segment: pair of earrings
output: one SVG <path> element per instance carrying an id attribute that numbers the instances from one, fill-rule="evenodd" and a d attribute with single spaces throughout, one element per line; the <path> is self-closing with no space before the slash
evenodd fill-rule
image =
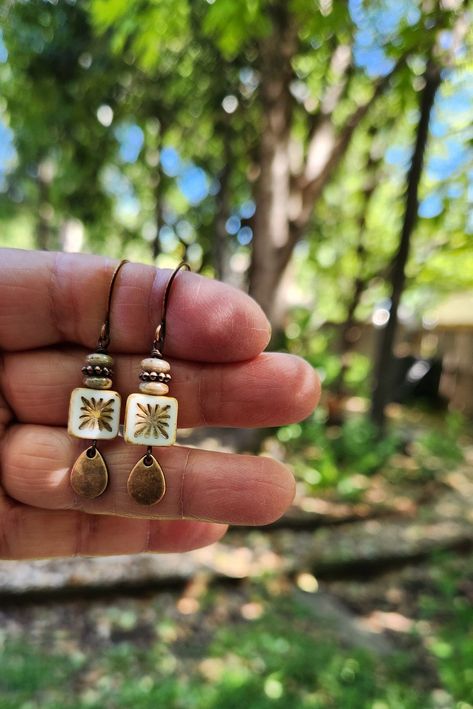
<path id="1" fill-rule="evenodd" d="M 182 261 L 171 275 L 164 291 L 161 322 L 157 327 L 150 356 L 141 361 L 139 392 L 128 396 L 124 417 L 123 436 L 127 443 L 147 446 L 147 452 L 136 464 L 129 475 L 127 486 L 129 495 L 139 504 L 148 505 L 157 504 L 165 494 L 166 484 L 162 469 L 152 452 L 153 446 L 172 446 L 176 441 L 178 403 L 175 398 L 167 396 L 171 378 L 170 365 L 163 357 L 167 305 L 172 284 L 180 269 L 190 270 L 189 265 Z M 108 440 L 119 436 L 121 400 L 120 393 L 111 390 L 114 360 L 108 353 L 110 342 L 110 316 L 112 293 L 119 271 L 127 261 L 119 262 L 112 276 L 109 289 L 107 312 L 95 352 L 88 355 L 82 368 L 84 387 L 75 388 L 71 393 L 68 424 L 68 434 L 78 438 L 91 440 L 91 444 L 77 459 L 72 469 L 70 480 L 73 489 L 80 497 L 93 500 L 104 492 L 108 483 L 108 470 L 104 459 L 97 447 L 98 440 Z"/>

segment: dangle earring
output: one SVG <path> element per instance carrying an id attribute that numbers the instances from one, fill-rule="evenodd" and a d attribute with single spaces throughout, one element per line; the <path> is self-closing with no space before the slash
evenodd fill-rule
<path id="1" fill-rule="evenodd" d="M 166 490 L 165 478 L 160 465 L 152 453 L 152 446 L 170 446 L 175 443 L 177 427 L 178 401 L 174 398 L 165 395 L 169 392 L 168 384 L 171 379 L 169 362 L 163 359 L 164 344 L 166 329 L 166 311 L 172 283 L 181 269 L 191 270 L 187 263 L 182 262 L 171 275 L 165 289 L 163 300 L 161 322 L 157 328 L 150 356 L 141 361 L 142 370 L 139 376 L 141 382 L 139 386 L 140 392 L 128 396 L 126 406 L 124 428 L 124 439 L 129 443 L 147 446 L 147 452 L 136 464 L 130 474 L 127 485 L 129 495 L 138 503 L 144 505 L 153 505 L 161 500 Z"/>
<path id="2" fill-rule="evenodd" d="M 112 295 L 116 279 L 121 268 L 127 261 L 122 259 L 113 272 L 109 288 L 107 311 L 95 352 L 88 355 L 82 368 L 84 387 L 75 388 L 71 394 L 68 424 L 68 433 L 73 437 L 92 440 L 92 445 L 82 452 L 75 462 L 71 472 L 70 482 L 75 494 L 87 499 L 94 499 L 104 492 L 108 483 L 108 471 L 104 458 L 97 448 L 97 441 L 117 438 L 119 429 L 121 398 L 118 392 L 111 391 L 113 370 L 113 358 L 107 353 L 110 342 L 110 315 Z"/>

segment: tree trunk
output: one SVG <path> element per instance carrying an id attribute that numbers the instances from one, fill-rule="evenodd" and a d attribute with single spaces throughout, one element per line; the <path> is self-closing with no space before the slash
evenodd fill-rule
<path id="1" fill-rule="evenodd" d="M 279 284 L 297 243 L 303 236 L 312 216 L 315 204 L 343 158 L 357 128 L 372 106 L 389 85 L 392 77 L 405 62 L 405 53 L 398 61 L 391 72 L 374 83 L 371 97 L 353 111 L 341 129 L 337 129 L 332 120 L 334 105 L 343 93 L 351 67 L 347 63 L 339 79 L 339 85 L 328 88 L 332 100 L 321 100 L 324 111 L 318 118 L 313 120 L 304 163 L 300 169 L 291 174 L 291 135 L 293 107 L 290 85 L 293 77 L 291 61 L 297 50 L 297 29 L 293 26 L 286 3 L 280 3 L 273 15 L 273 32 L 262 44 L 260 49 L 261 63 L 260 95 L 263 117 L 259 162 L 260 172 L 257 185 L 252 256 L 249 277 L 249 292 L 260 304 L 277 329 L 273 317 Z"/>
<path id="2" fill-rule="evenodd" d="M 290 184 L 289 143 L 291 130 L 293 101 L 289 87 L 293 76 L 291 60 L 297 50 L 297 34 L 286 3 L 281 1 L 273 12 L 273 33 L 261 43 L 261 98 L 263 123 L 261 137 L 259 166 L 260 172 L 256 192 L 257 207 L 254 219 L 254 230 L 252 256 L 249 278 L 249 291 L 271 318 L 276 290 L 282 273 L 280 265 L 280 252 L 289 242 L 289 212 Z"/>
<path id="3" fill-rule="evenodd" d="M 159 162 L 153 174 L 155 199 L 155 236 L 151 243 L 151 247 L 153 262 L 158 257 L 161 252 L 160 230 L 164 223 L 164 179 L 165 177 L 162 169 L 161 158 L 159 158 Z"/>
<path id="4" fill-rule="evenodd" d="M 389 320 L 385 328 L 381 331 L 374 373 L 374 385 L 372 398 L 371 417 L 374 423 L 382 430 L 385 422 L 385 407 L 391 396 L 393 365 L 393 347 L 398 324 L 398 310 L 405 283 L 405 269 L 409 254 L 411 237 L 417 220 L 418 204 L 418 190 L 422 172 L 431 112 L 436 94 L 441 82 L 440 67 L 430 58 L 424 76 L 425 84 L 420 97 L 420 111 L 411 163 L 406 180 L 406 192 L 404 217 L 398 250 L 393 259 L 391 271 L 391 303 Z"/>
<path id="5" fill-rule="evenodd" d="M 153 99 L 147 109 L 148 118 L 158 122 L 159 126 L 159 132 L 155 139 L 151 138 L 150 143 L 147 147 L 152 151 L 157 151 L 158 157 L 156 164 L 151 165 L 149 174 L 150 186 L 154 196 L 154 218 L 155 234 L 150 243 L 151 255 L 154 262 L 161 253 L 162 249 L 160 234 L 160 230 L 164 225 L 166 180 L 167 178 L 163 170 L 161 156 L 161 152 L 163 148 L 164 138 L 168 123 L 166 119 L 167 114 L 166 109 L 159 99 Z"/>
<path id="6" fill-rule="evenodd" d="M 331 388 L 334 394 L 338 397 L 344 396 L 345 391 L 345 379 L 349 366 L 349 354 L 353 348 L 354 343 L 351 337 L 352 331 L 355 325 L 355 312 L 360 302 L 361 298 L 366 286 L 366 280 L 360 277 L 357 277 L 354 284 L 353 295 L 349 305 L 345 322 L 343 323 L 340 335 L 340 341 L 339 348 L 341 364 L 340 371 Z"/>
<path id="7" fill-rule="evenodd" d="M 49 220 L 43 216 L 44 209 L 41 207 L 38 213 L 36 224 L 35 235 L 36 248 L 40 250 L 49 250 L 51 247 L 51 230 Z"/>
<path id="8" fill-rule="evenodd" d="M 365 167 L 366 179 L 363 191 L 361 209 L 358 221 L 358 241 L 356 249 L 357 265 L 357 274 L 354 280 L 351 298 L 348 304 L 346 318 L 341 329 L 339 344 L 339 351 L 341 362 L 341 368 L 339 374 L 333 384 L 332 390 L 337 398 L 343 396 L 345 387 L 345 379 L 349 366 L 349 354 L 355 345 L 351 334 L 355 325 L 355 313 L 364 292 L 373 274 L 366 274 L 366 266 L 367 250 L 365 244 L 365 234 L 368 209 L 380 177 L 378 168 L 382 159 L 381 155 L 373 155 L 374 138 L 378 130 L 374 125 L 369 129 L 370 148 Z"/>
<path id="9" fill-rule="evenodd" d="M 48 250 L 53 248 L 52 239 L 53 235 L 52 222 L 53 209 L 50 203 L 50 185 L 53 177 L 51 164 L 46 160 L 39 163 L 36 182 L 38 187 L 38 202 L 37 215 L 35 229 L 35 236 L 36 248 L 40 250 Z"/>
<path id="10" fill-rule="evenodd" d="M 225 282 L 229 281 L 230 269 L 229 259 L 231 254 L 230 247 L 230 236 L 226 230 L 226 224 L 227 220 L 230 215 L 231 203 L 230 178 L 233 161 L 233 157 L 231 149 L 232 142 L 232 138 L 228 121 L 219 126 L 221 130 L 225 163 L 222 170 L 219 175 L 219 179 L 220 187 L 217 200 L 217 208 L 214 225 L 213 260 L 216 275 L 218 279 Z"/>

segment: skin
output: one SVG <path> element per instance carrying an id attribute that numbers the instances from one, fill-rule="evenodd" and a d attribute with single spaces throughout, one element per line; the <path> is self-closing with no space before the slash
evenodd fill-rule
<path id="1" fill-rule="evenodd" d="M 269 458 L 201 450 L 179 445 L 155 451 L 167 478 L 167 493 L 157 507 L 142 507 L 127 496 L 126 481 L 132 468 L 144 451 L 140 446 L 126 445 L 122 439 L 98 442 L 110 472 L 110 483 L 104 495 L 90 502 L 74 495 L 69 483 L 70 468 L 88 443 L 68 437 L 66 429 L 70 391 L 83 383 L 80 369 L 86 354 L 95 349 L 104 315 L 109 284 L 116 261 L 98 256 L 1 249 L 0 254 L 0 558 L 16 559 L 82 555 L 105 555 L 144 552 L 183 552 L 213 543 L 224 535 L 228 524 L 263 525 L 280 517 L 293 501 L 294 477 L 284 465 Z M 179 427 L 214 426 L 251 427 L 274 426 L 297 421 L 309 415 L 317 404 L 321 388 L 313 370 L 304 360 L 287 354 L 263 353 L 270 337 L 270 325 L 259 306 L 241 291 L 189 272 L 181 272 L 174 283 L 168 309 L 165 354 L 173 366 L 170 393 L 179 400 Z M 122 394 L 122 412 L 127 394 L 138 391 L 140 360 L 148 354 L 160 315 L 163 291 L 170 272 L 139 264 L 127 264 L 121 269 L 112 298 L 110 353 L 116 358 L 113 388 Z"/>

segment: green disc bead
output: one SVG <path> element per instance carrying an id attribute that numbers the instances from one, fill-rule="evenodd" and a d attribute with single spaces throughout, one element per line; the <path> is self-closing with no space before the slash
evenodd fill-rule
<path id="1" fill-rule="evenodd" d="M 92 353 L 86 356 L 86 364 L 94 366 L 96 365 L 103 366 L 112 366 L 114 362 L 113 358 L 109 355 L 104 353 Z"/>
<path id="2" fill-rule="evenodd" d="M 100 377 L 85 377 L 83 380 L 83 384 L 87 387 L 92 389 L 103 390 L 110 389 L 112 385 L 112 381 L 110 378 Z"/>

